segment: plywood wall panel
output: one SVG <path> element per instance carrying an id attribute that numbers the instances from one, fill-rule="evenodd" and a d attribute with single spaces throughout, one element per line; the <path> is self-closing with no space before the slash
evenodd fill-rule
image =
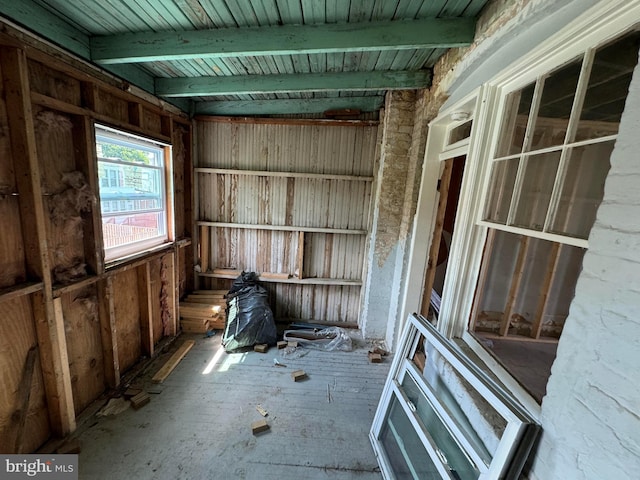
<path id="1" fill-rule="evenodd" d="M 118 346 L 118 356 L 121 373 L 132 367 L 140 357 L 141 353 L 140 308 L 138 294 L 138 279 L 136 269 L 130 269 L 113 276 L 115 309 L 117 340 Z"/>
<path id="2" fill-rule="evenodd" d="M 29 295 L 10 300 L 0 301 L 0 310 L 2 314 L 0 321 L 0 387 L 0 453 L 15 453 L 14 447 L 17 430 L 16 420 L 13 416 L 15 411 L 19 408 L 17 404 L 17 392 L 23 375 L 24 365 L 29 349 L 37 344 L 32 310 Z M 39 354 L 36 361 L 32 379 L 29 406 L 23 437 L 23 451 L 30 452 L 39 447 L 50 436 L 50 428 Z"/>
<path id="3" fill-rule="evenodd" d="M 25 256 L 20 217 L 19 205 L 17 197 L 0 195 L 0 217 L 2 220 L 2 228 L 0 228 L 0 288 L 8 287 L 16 285 L 26 281 Z"/>
<path id="4" fill-rule="evenodd" d="M 105 390 L 104 366 L 98 310 L 97 288 L 93 285 L 67 294 L 62 297 L 62 305 L 73 394 L 74 406 L 76 415 L 80 413 Z"/>
<path id="5" fill-rule="evenodd" d="M 155 345 L 163 336 L 163 326 L 161 308 L 161 297 L 162 283 L 161 272 L 162 258 L 157 258 L 150 262 L 150 277 L 151 309 L 151 319 L 153 327 L 153 340 Z"/>
<path id="6" fill-rule="evenodd" d="M 29 66 L 29 82 L 32 91 L 51 97 L 76 106 L 81 106 L 81 86 L 80 81 L 64 73 L 36 61 L 30 60 L 28 64 Z"/>

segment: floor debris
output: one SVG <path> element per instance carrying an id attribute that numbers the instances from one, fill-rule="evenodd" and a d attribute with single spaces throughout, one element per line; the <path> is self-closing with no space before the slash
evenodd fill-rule
<path id="1" fill-rule="evenodd" d="M 298 382 L 308 378 L 306 372 L 303 370 L 297 370 L 291 373 L 291 378 L 295 381 L 293 382 Z"/>
<path id="2" fill-rule="evenodd" d="M 264 417 L 268 416 L 268 412 L 260 405 L 257 405 L 256 408 L 257 411 Z"/>
<path id="3" fill-rule="evenodd" d="M 150 402 L 150 397 L 148 393 L 143 391 L 138 394 L 130 399 L 132 407 L 137 410 Z"/>
<path id="4" fill-rule="evenodd" d="M 253 435 L 269 430 L 270 427 L 266 420 L 262 419 L 257 421 L 256 421 L 251 424 L 252 432 Z"/>

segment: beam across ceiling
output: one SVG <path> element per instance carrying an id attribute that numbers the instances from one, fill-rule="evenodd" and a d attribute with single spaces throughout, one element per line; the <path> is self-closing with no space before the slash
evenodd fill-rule
<path id="1" fill-rule="evenodd" d="M 330 110 L 342 110 L 351 109 L 363 112 L 371 112 L 379 110 L 384 102 L 384 96 L 370 96 L 366 97 L 344 97 L 313 99 L 289 99 L 267 100 L 218 101 L 204 102 L 194 102 L 195 108 L 194 114 L 211 115 L 234 116 L 270 115 L 279 114 L 298 114 L 321 113 Z"/>
<path id="2" fill-rule="evenodd" d="M 256 94 L 302 92 L 365 91 L 428 88 L 431 82 L 431 72 L 427 70 L 419 71 L 383 71 L 361 72 L 341 72 L 277 75 L 252 75 L 180 78 L 155 78 L 155 94 L 159 96 L 172 97 L 189 97 L 246 94 Z"/>
<path id="3" fill-rule="evenodd" d="M 430 18 L 417 20 L 309 25 L 297 25 L 162 32 L 146 32 L 90 37 L 91 59 L 99 63 L 108 64 L 179 60 L 198 58 L 208 58 L 369 51 L 432 48 L 445 48 L 467 46 L 474 40 L 475 18 Z"/>

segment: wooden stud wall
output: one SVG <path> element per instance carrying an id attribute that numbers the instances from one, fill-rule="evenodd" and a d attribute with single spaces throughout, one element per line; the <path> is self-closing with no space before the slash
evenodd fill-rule
<path id="1" fill-rule="evenodd" d="M 77 69 L 77 62 L 45 45 L 34 48 L 35 39 L 27 47 L 9 26 L 0 36 L 0 219 L 0 312 L 0 443 L 0 453 L 33 452 L 52 436 L 63 436 L 75 430 L 76 416 L 107 389 L 119 387 L 122 375 L 145 355 L 153 356 L 160 341 L 177 334 L 177 297 L 193 287 L 191 237 L 192 194 L 191 123 L 175 109 L 143 99 L 104 81 L 104 73 L 89 74 L 87 68 Z M 93 123 L 99 123 L 172 144 L 169 184 L 172 203 L 169 208 L 176 231 L 172 241 L 162 248 L 113 265 L 104 265 Z M 69 172 L 83 173 L 85 200 L 71 206 L 60 200 L 69 187 Z"/>

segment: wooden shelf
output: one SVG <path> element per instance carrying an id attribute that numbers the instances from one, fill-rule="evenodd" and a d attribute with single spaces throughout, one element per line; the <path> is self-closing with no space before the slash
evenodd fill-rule
<path id="1" fill-rule="evenodd" d="M 224 228 L 251 229 L 260 230 L 282 231 L 320 233 L 345 234 L 354 235 L 367 235 L 367 230 L 343 229 L 334 228 L 312 227 L 290 226 L 262 225 L 219 222 L 203 221 L 198 221 L 197 226 L 206 226 Z"/>
<path id="2" fill-rule="evenodd" d="M 10 287 L 0 289 L 0 301 L 4 301 L 8 300 L 22 296 L 34 293 L 43 289 L 43 282 L 27 282 L 21 284 Z"/>
<path id="3" fill-rule="evenodd" d="M 197 167 L 193 170 L 197 173 L 224 174 L 233 175 L 262 176 L 311 179 L 332 180 L 352 181 L 373 182 L 374 176 L 365 176 L 334 174 L 310 173 L 294 172 L 272 171 L 241 170 L 206 167 Z"/>
<path id="4" fill-rule="evenodd" d="M 265 283 L 281 283 L 307 285 L 326 285 L 349 286 L 362 286 L 362 281 L 358 280 L 339 279 L 329 278 L 305 278 L 301 279 L 295 278 L 281 279 L 263 278 L 259 277 L 258 280 Z M 233 279 L 237 278 L 236 276 L 227 274 L 221 274 L 209 272 L 196 272 L 196 274 L 202 277 L 206 277 L 226 279 Z"/>

